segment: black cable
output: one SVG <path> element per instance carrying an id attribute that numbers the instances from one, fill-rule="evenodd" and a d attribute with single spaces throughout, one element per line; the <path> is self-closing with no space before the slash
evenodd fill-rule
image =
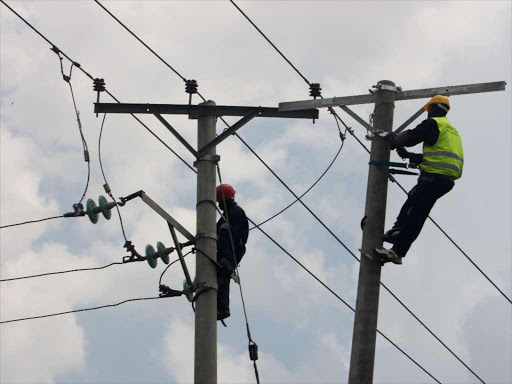
<path id="1" fill-rule="evenodd" d="M 62 271 L 46 273 L 39 274 L 20 277 L 15 278 L 1 279 L 0 282 L 5 282 L 18 280 L 34 278 L 52 275 L 63 274 L 75 272 L 86 271 L 99 270 L 107 268 L 114 265 L 122 265 L 126 263 L 119 262 L 115 262 L 101 267 L 85 268 L 77 269 Z"/>
<path id="2" fill-rule="evenodd" d="M 125 242 L 128 242 L 124 227 L 122 218 L 118 204 L 110 189 L 110 187 L 106 178 L 102 163 L 101 150 L 101 143 L 103 130 L 106 117 L 106 114 L 104 114 L 100 130 L 98 142 L 98 152 L 100 168 L 105 182 L 104 189 L 116 204 L 116 207 L 121 226 L 122 232 Z"/>
<path id="3" fill-rule="evenodd" d="M 305 205 L 300 199 L 270 168 L 240 136 L 236 132 L 235 134 L 242 142 L 269 170 L 295 197 L 299 201 L 307 208 L 310 212 L 331 234 L 339 243 L 343 245 L 346 250 L 357 260 L 359 260 L 345 245 L 323 222 L 307 207 Z M 330 110 L 341 123 L 347 128 L 348 128 L 341 118 L 337 115 L 335 111 L 331 108 Z M 220 118 L 228 128 L 229 124 L 221 117 Z M 204 102 L 206 100 L 199 92 L 198 94 Z M 355 137 L 354 133 L 349 128 L 349 132 Z M 364 146 L 360 141 L 356 137 L 357 141 Z M 179 75 L 182 79 L 184 78 L 180 75 Z M 308 84 L 310 83 L 305 79 Z M 139 42 L 141 40 L 138 38 Z"/>
<path id="4" fill-rule="evenodd" d="M 302 201 L 263 160 L 255 152 L 236 132 L 235 134 L 260 161 L 281 183 L 284 187 L 290 191 L 294 196 L 332 236 L 352 255 L 355 259 L 359 261 L 356 255 L 350 251 L 344 243 L 327 227 L 310 208 L 305 205 Z M 310 83 L 281 52 L 263 33 L 232 0 L 229 0 L 260 33 L 297 72 L 310 86 Z M 482 379 L 477 375 L 450 349 L 422 322 L 393 294 L 392 294 L 404 308 L 416 318 L 431 334 L 435 336 L 437 340 L 469 370 L 483 383 Z M 392 292 L 381 282 L 381 283 L 390 294 Z M 330 108 L 331 113 L 332 113 L 339 118 L 335 112 Z M 339 120 L 346 126 L 341 119 Z M 368 149 L 363 145 L 368 152 Z M 362 143 L 358 140 L 361 145 Z"/>
<path id="5" fill-rule="evenodd" d="M 346 306 L 354 312 L 356 310 L 342 298 L 313 273 L 299 261 L 289 252 L 275 240 L 256 224 L 249 218 L 247 219 L 256 227 L 271 241 L 310 275 L 319 283 Z M 411 357 L 400 348 L 381 332 L 377 330 L 378 333 L 380 334 L 400 351 L 415 364 L 420 368 L 438 383 L 440 383 L 437 379 Z"/>
<path id="6" fill-rule="evenodd" d="M 269 218 L 258 224 L 260 226 L 270 221 L 284 212 L 296 203 L 306 195 L 310 190 L 314 188 L 330 169 L 337 159 L 344 145 L 344 140 L 346 133 L 346 129 L 345 134 L 341 134 L 340 130 L 340 137 L 342 138 L 342 142 L 335 156 L 327 168 L 320 176 L 304 193 L 299 196 L 299 199 L 295 199 L 294 201 L 284 208 Z M 250 231 L 256 228 L 255 225 L 248 230 Z"/>
<path id="7" fill-rule="evenodd" d="M 239 271 L 238 264 L 236 258 L 235 248 L 230 224 L 228 210 L 226 206 L 224 221 L 225 220 L 228 226 L 228 230 L 232 252 L 233 261 L 233 265 L 237 274 L 239 275 Z M 252 339 L 246 308 L 242 287 L 241 280 L 240 278 L 238 282 L 243 309 L 246 324 L 246 328 L 249 345 L 250 347 L 251 343 L 255 344 Z M 220 166 L 217 161 L 216 165 L 217 167 L 217 171 L 219 178 L 219 182 L 221 185 L 223 184 L 221 175 Z M 256 360 L 252 361 L 254 362 L 255 373 L 257 384 L 259 384 L 259 375 L 257 367 Z M 224 190 L 221 187 L 222 200 L 225 200 Z"/>
<path id="8" fill-rule="evenodd" d="M 143 298 L 129 299 L 118 303 L 89 308 L 74 310 L 56 313 L 38 316 L 28 317 L 9 320 L 4 321 L 0 321 L 0 324 L 3 324 L 29 320 L 45 318 L 57 316 L 74 313 L 89 311 L 118 306 L 129 302 L 162 299 L 167 297 L 150 297 L 148 298 Z"/>
<path id="9" fill-rule="evenodd" d="M 104 6 L 97 0 L 94 0 L 95 2 L 125 29 L 142 44 L 151 52 L 157 57 L 170 69 L 185 82 L 187 80 L 171 66 L 161 57 L 145 43 L 133 32 L 123 23 Z"/>
<path id="10" fill-rule="evenodd" d="M 461 248 L 429 215 L 429 218 L 438 228 L 456 247 L 477 269 L 512 305 L 512 300 L 506 296 L 503 292 L 478 266 Z M 240 12 L 255 28 L 271 45 L 290 65 L 305 81 L 308 85 L 312 85 L 305 77 L 284 55 L 267 37 L 237 5 L 235 4 L 233 0 L 229 0 Z M 352 135 L 367 152 L 370 153 L 367 147 L 351 132 Z M 396 182 L 405 193 L 407 193 L 397 181 Z M 319 97 L 323 99 L 323 95 Z M 340 118 L 339 117 L 336 113 L 336 117 Z M 344 124 L 341 118 L 340 121 Z M 331 110 L 333 108 L 328 108 Z"/>
<path id="11" fill-rule="evenodd" d="M 133 114 L 130 115 L 137 121 L 150 133 L 158 140 L 178 158 L 190 169 L 197 174 L 197 171 L 191 166 L 181 157 L 169 146 L 163 141 L 148 127 L 138 118 Z M 28 26 L 53 47 L 57 47 L 41 33 L 8 5 L 6 4 L 4 0 L 0 0 L 1 3 L 3 4 L 19 18 Z M 92 80 L 96 79 L 83 69 L 81 65 L 75 62 L 61 50 L 59 51 L 62 55 L 71 62 L 81 71 L 88 77 Z M 104 91 L 119 104 L 120 102 L 112 93 L 107 90 Z"/>
<path id="12" fill-rule="evenodd" d="M 63 215 L 59 215 L 61 216 L 56 216 L 42 219 L 29 221 L 13 224 L 1 226 L 0 229 L 8 228 L 9 227 L 19 226 L 27 224 L 40 222 L 54 219 L 67 217 Z"/>
<path id="13" fill-rule="evenodd" d="M 291 62 L 272 42 L 253 22 L 235 3 L 233 0 L 229 0 L 239 11 L 253 26 L 265 39 L 281 56 L 297 73 L 299 76 L 303 78 L 305 82 L 309 85 L 311 85 L 311 84 L 308 80 Z"/>
<path id="14" fill-rule="evenodd" d="M 170 267 L 181 259 L 178 258 L 172 262 L 165 268 L 160 277 L 159 282 L 159 286 L 161 285 L 162 279 L 164 275 L 168 269 Z M 192 250 L 191 250 L 182 257 L 184 258 L 189 255 L 189 254 L 193 252 Z"/>

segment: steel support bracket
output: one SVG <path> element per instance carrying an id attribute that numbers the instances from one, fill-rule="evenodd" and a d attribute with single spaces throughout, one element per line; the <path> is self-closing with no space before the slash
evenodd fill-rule
<path id="1" fill-rule="evenodd" d="M 207 161 L 211 162 L 216 163 L 220 161 L 220 155 L 202 155 L 200 158 L 199 156 L 197 160 L 193 162 L 193 166 L 196 167 L 197 167 L 198 162 L 203 161 Z"/>

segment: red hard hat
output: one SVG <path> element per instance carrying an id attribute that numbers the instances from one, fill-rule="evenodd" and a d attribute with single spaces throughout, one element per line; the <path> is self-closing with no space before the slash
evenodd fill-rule
<path id="1" fill-rule="evenodd" d="M 232 186 L 228 184 L 222 184 L 216 187 L 216 198 L 217 202 L 230 198 L 234 197 L 234 196 L 236 192 Z"/>

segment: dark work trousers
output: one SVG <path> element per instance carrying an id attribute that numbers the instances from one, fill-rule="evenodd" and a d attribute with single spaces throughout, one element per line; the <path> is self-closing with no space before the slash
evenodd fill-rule
<path id="1" fill-rule="evenodd" d="M 393 227 L 400 227 L 401 229 L 392 249 L 396 252 L 398 256 L 404 257 L 407 253 L 411 245 L 418 236 L 436 201 L 451 190 L 454 185 L 454 181 L 447 176 L 422 172 L 418 179 L 418 184 L 408 193 L 408 197 L 401 210 Z"/>
<path id="2" fill-rule="evenodd" d="M 230 282 L 231 276 L 231 272 L 226 271 L 226 269 L 222 268 L 217 268 L 217 281 L 218 285 L 217 302 L 217 308 L 219 313 L 224 313 L 229 312 L 229 303 L 230 305 L 229 296 Z"/>

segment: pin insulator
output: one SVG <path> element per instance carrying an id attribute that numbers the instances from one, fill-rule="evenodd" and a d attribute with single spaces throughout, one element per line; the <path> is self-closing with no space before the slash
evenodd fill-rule
<path id="1" fill-rule="evenodd" d="M 97 92 L 101 92 L 105 91 L 105 87 L 106 83 L 105 83 L 104 79 L 100 78 L 96 78 L 93 83 L 94 85 L 94 86 L 93 90 Z"/>
<path id="2" fill-rule="evenodd" d="M 310 88 L 310 96 L 315 97 L 313 98 L 319 97 L 321 96 L 321 92 L 322 88 L 321 88 L 319 83 L 311 83 Z"/>
<path id="3" fill-rule="evenodd" d="M 185 92 L 191 94 L 196 94 L 197 92 L 198 85 L 196 80 L 186 80 Z"/>

